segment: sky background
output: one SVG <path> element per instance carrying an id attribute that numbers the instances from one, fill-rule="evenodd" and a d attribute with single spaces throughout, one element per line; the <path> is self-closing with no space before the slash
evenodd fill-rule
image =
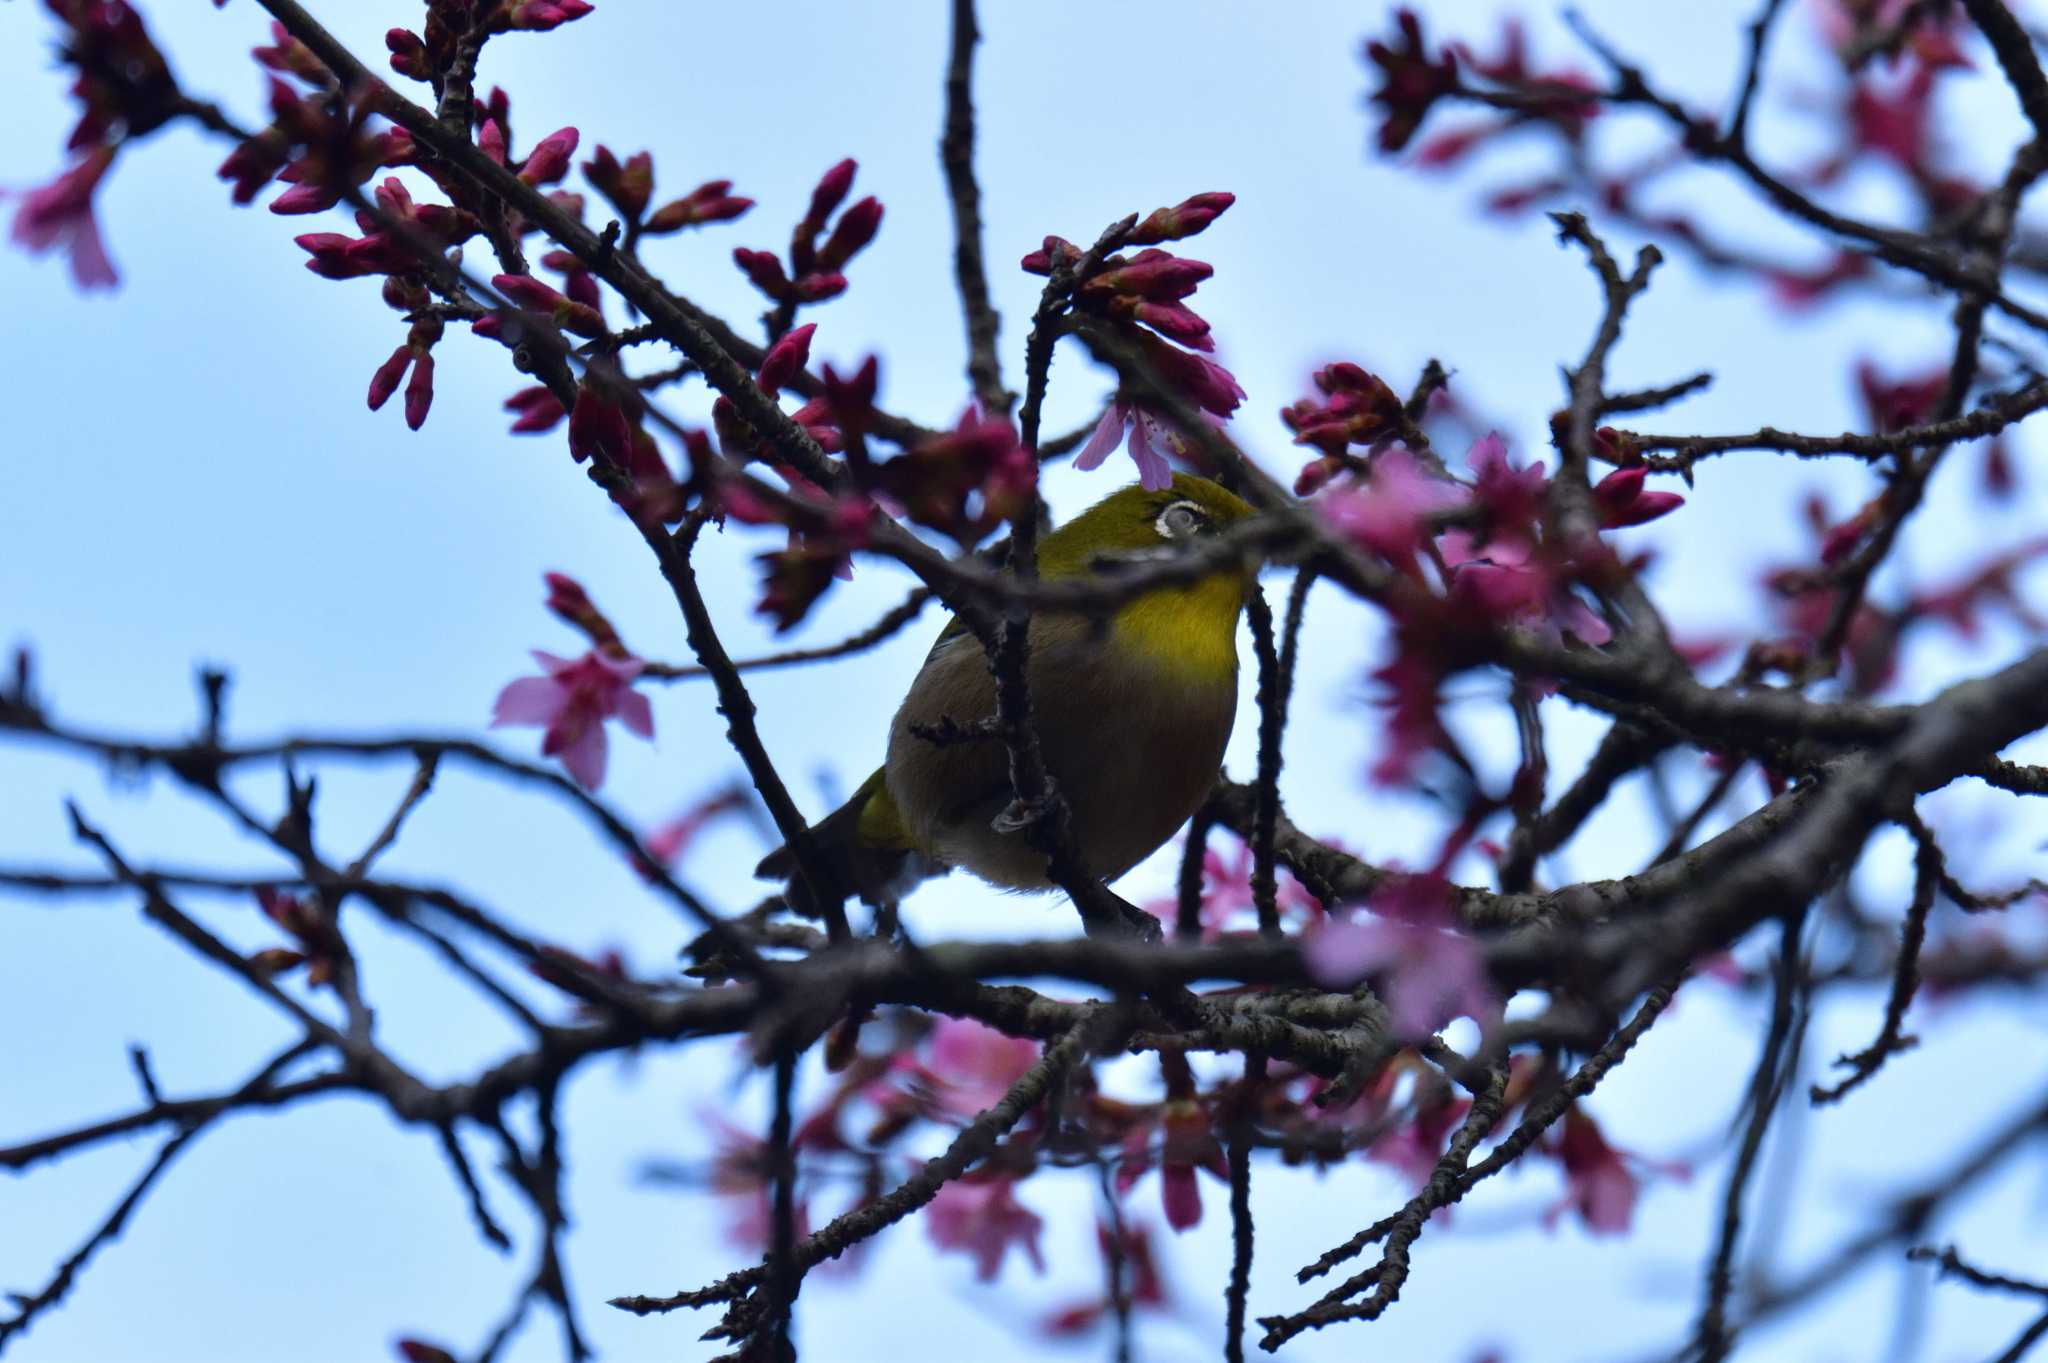
<path id="1" fill-rule="evenodd" d="M 576 575 L 644 654 L 687 660 L 673 604 L 637 540 L 551 438 L 511 438 L 498 404 L 520 383 L 497 348 L 451 333 L 426 429 L 363 410 L 362 389 L 404 329 L 366 283 L 316 279 L 289 237 L 341 226 L 234 208 L 211 174 L 226 149 L 177 129 L 122 157 L 100 200 L 120 292 L 80 298 L 60 263 L 0 250 L 7 444 L 0 454 L 0 644 L 33 647 L 41 696 L 67 721 L 173 738 L 196 724 L 195 668 L 230 668 L 229 734 L 247 741 L 292 732 L 481 734 L 498 687 L 529 669 L 526 649 L 580 647 L 540 606 L 545 569 Z M 1191 250 L 1217 267 L 1199 300 L 1248 396 L 1235 434 L 1277 474 L 1298 466 L 1275 414 L 1328 359 L 1356 359 L 1402 387 L 1435 355 L 1521 454 L 1534 451 L 1596 317 L 1593 280 L 1541 220 L 1485 221 L 1473 205 L 1525 159 L 1510 148 L 1473 176 L 1431 181 L 1368 154 L 1359 41 L 1388 27 L 1379 5 L 1048 4 L 989 7 L 977 83 L 988 250 L 1012 383 L 1037 282 L 1012 265 L 1048 231 L 1087 241 L 1110 219 L 1220 188 L 1239 201 Z M 814 356 L 843 364 L 880 350 L 886 405 L 941 425 L 966 399 L 938 159 L 944 4 L 683 6 L 603 0 L 596 15 L 553 35 L 493 42 L 481 79 L 511 89 L 518 147 L 565 123 L 618 150 L 653 149 L 661 197 L 725 176 L 760 205 L 740 223 L 657 244 L 648 259 L 679 291 L 748 330 L 760 303 L 728 261 L 732 246 L 779 247 L 820 171 L 849 154 L 889 215 L 843 298 L 818 311 Z M 502 1181 L 492 1191 L 522 1244 L 510 1261 L 479 1245 L 433 1141 L 354 1098 L 224 1124 L 187 1151 L 129 1227 L 10 1355 L 28 1363 L 353 1362 L 413 1333 L 473 1351 L 528 1270 L 526 1230 Z M 1282 1357 L 1462 1362 L 1510 1340 L 1514 1363 L 1651 1357 L 1690 1327 L 1725 1170 L 1712 1157 L 1755 1057 L 1757 1002 L 1699 982 L 1591 1103 L 1615 1142 L 1698 1171 L 1648 1187 L 1633 1238 L 1605 1242 L 1540 1219 L 1560 1190 L 1548 1163 L 1494 1181 L 1423 1238 L 1401 1303 L 1380 1322 L 1303 1337 Z M 291 1037 L 263 1005 L 142 923 L 133 902 L 0 899 L 0 1144 L 134 1106 L 126 1046 L 145 1040 L 169 1094 L 232 1087 Z M 730 1044 L 586 1065 L 568 1091 L 572 1284 L 605 1359 L 708 1358 L 691 1318 L 628 1318 L 604 1298 L 696 1286 L 750 1260 L 723 1239 L 725 1209 L 637 1183 L 643 1161 L 705 1153 L 704 1110 L 757 1115 L 762 1097 Z M 1797 317 L 1676 255 L 1636 310 L 1610 373 L 1618 389 L 1714 370 L 1715 388 L 1645 426 L 1837 430 L 1857 424 L 1850 360 L 1918 371 L 1945 353 L 1944 309 L 1857 303 Z M 1792 1197 L 1776 1263 L 1799 1266 L 2038 1090 L 2047 1068 L 2039 1003 L 2003 997 L 1914 1014 L 1927 1039 L 1845 1105 L 1795 1117 L 1811 1137 L 1796 1189 L 1766 1173 L 1764 1198 Z M 978 1287 L 964 1257 L 934 1257 L 918 1224 L 885 1235 L 860 1276 L 807 1284 L 799 1325 L 816 1358 L 1102 1357 L 1106 1339 L 1053 1350 L 1034 1322 L 1098 1286 L 1086 1178 L 1035 1178 L 1022 1199 L 1045 1216 L 1048 1271 Z M 392 875 L 454 884 L 534 933 L 589 953 L 616 944 L 646 973 L 667 970 L 684 930 L 566 808 L 450 769 L 383 864 Z M 1434 843 L 1435 811 L 1364 787 L 1378 723 L 1361 698 L 1385 640 L 1374 615 L 1322 592 L 1311 611 L 1283 793 L 1296 820 L 1380 860 L 1417 861 Z M 1839 513 L 1868 493 L 1861 472 L 1736 455 L 1706 468 L 1687 508 L 1656 531 L 1658 593 L 1693 635 L 1754 630 L 1764 607 L 1755 569 L 1809 552 L 1796 494 L 1826 488 Z M 13 744 L 0 746 L 0 863 L 97 868 L 69 839 L 62 801 L 74 797 L 137 863 L 283 869 L 170 786 Z M 888 711 L 925 652 L 929 620 L 861 658 L 751 680 L 769 750 L 814 817 L 879 761 Z M 443 989 L 436 962 L 359 920 L 366 975 L 392 1049 L 429 1080 L 465 1077 L 520 1043 L 499 1015 Z M 35 1291 L 157 1148 L 146 1136 L 0 1179 L 0 1288 Z M 1255 1314 L 1305 1305 L 1291 1271 L 1406 1195 L 1392 1173 L 1361 1164 L 1327 1176 L 1259 1167 Z M 615 736 L 607 798 L 651 825 L 738 775 L 706 686 L 659 690 L 654 744 Z M 1589 2 L 1586 17 L 1692 103 L 1720 108 L 1736 77 L 1743 6 Z M 46 181 L 71 118 L 40 6 L 0 5 L 0 186 Z M 143 7 L 187 88 L 259 123 L 261 11 L 242 0 Z M 1879 1359 L 1928 1275 L 1889 1267 L 1746 1348 L 1752 1359 Z M 1173 1243 L 1166 1268 L 1183 1310 L 1142 1329 L 1144 1359 L 1215 1357 L 1230 1247 L 1220 1185 L 1203 1227 Z M 2018 1160 L 1938 1229 L 1984 1263 L 2024 1272 L 2042 1253 L 2040 1163 Z M 1969 458 L 1943 483 L 1886 581 L 1938 577 L 1962 555 L 2025 537 L 2025 507 L 1987 515 L 1970 498 Z M 1056 899 L 1001 898 L 951 877 L 906 906 L 919 934 L 1021 937 L 1072 931 Z M 1955 788 L 1925 802 L 1981 885 L 2002 883 L 2040 840 L 1994 792 Z M 700 554 L 720 629 L 736 656 L 770 649 L 748 560 L 774 538 L 734 528 Z M 1996 1354 L 2032 1308 L 1943 1285 L 1923 1299 L 1937 1363 Z M 323 846 L 351 857 L 389 813 L 407 769 L 321 765 Z M 1632 870 L 1663 838 L 1631 783 L 1550 878 Z M 698 846 L 687 877 L 727 910 L 749 906 L 760 834 L 731 820 Z M 901 597 L 903 574 L 867 563 L 794 636 L 823 643 L 862 627 Z M 1819 263 L 1816 247 L 1751 210 L 1728 181 L 1698 175 L 1673 189 L 1716 221 Z M 1967 652 L 1929 631 L 1909 652 L 1907 696 L 2012 654 L 2002 625 Z M 1961 94 L 1966 164 L 2001 165 L 2019 125 L 1998 88 Z M 417 4 L 326 0 L 312 7 L 370 60 Z M 1831 88 L 1807 14 L 1790 14 L 1771 76 L 1779 93 Z M 1823 1059 L 1867 1043 L 1881 1006 L 1869 990 L 1822 1010 L 1808 1050 Z M 1063 350 L 1046 419 L 1059 432 L 1099 411 L 1105 376 Z M 1759 135 L 1785 164 L 1817 154 L 1816 124 L 1784 100 L 1763 111 Z M 1552 703 L 1554 790 L 1576 770 L 1600 728 Z M 210 927 L 250 949 L 272 942 L 246 900 L 192 901 Z M 1873 909 L 1897 912 L 1904 851 L 1882 844 L 1857 878 Z M 1129 475 L 1051 473 L 1054 510 L 1071 513 Z M 1433 19 L 1490 49 L 1499 7 L 1473 0 Z M 542 1316 L 507 1357 L 558 1358 L 560 1336 Z M 1540 53 L 1576 52 L 1549 10 L 1530 11 Z M 1168 883 L 1170 850 L 1123 883 L 1134 898 Z M 1250 771 L 1255 727 L 1241 722 L 1229 767 Z M 274 810 L 277 779 L 265 772 L 238 789 Z M 1601 137 L 1646 144 L 1646 128 L 1613 119 Z M 1878 181 L 1855 189 L 1875 212 L 1893 191 Z M 701 388 L 667 405 L 701 420 Z M 1133 1204 L 1157 1220 L 1153 1180 Z"/>

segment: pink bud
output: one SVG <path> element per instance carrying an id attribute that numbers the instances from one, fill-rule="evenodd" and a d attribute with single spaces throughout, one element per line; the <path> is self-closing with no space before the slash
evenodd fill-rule
<path id="1" fill-rule="evenodd" d="M 843 377 L 829 365 L 824 366 L 822 373 L 823 394 L 841 425 L 854 420 L 871 409 L 878 391 L 879 369 L 877 356 L 869 355 L 855 373 Z"/>
<path id="2" fill-rule="evenodd" d="M 1095 276 L 1087 282 L 1086 288 L 1093 292 L 1111 292 L 1132 294 L 1152 300 L 1167 301 L 1186 297 L 1194 293 L 1199 283 L 1213 275 L 1213 267 L 1203 262 L 1177 257 L 1161 250 L 1147 249 L 1129 262 Z"/>
<path id="3" fill-rule="evenodd" d="M 816 328 L 814 323 L 792 329 L 777 340 L 766 352 L 758 373 L 758 383 L 771 395 L 787 385 L 805 367 L 812 338 Z"/>
<path id="4" fill-rule="evenodd" d="M 623 463 L 630 446 L 630 429 L 624 413 L 615 405 L 596 394 L 586 385 L 579 388 L 575 404 L 570 413 L 568 435 L 572 456 L 579 463 L 594 455 L 616 463 Z"/>
<path id="5" fill-rule="evenodd" d="M 645 151 L 634 154 L 622 165 L 608 148 L 599 144 L 593 158 L 583 166 L 586 177 L 630 220 L 644 216 L 653 188 L 653 172 L 651 155 Z"/>
<path id="6" fill-rule="evenodd" d="M 560 403 L 551 390 L 540 384 L 521 389 L 503 404 L 505 409 L 519 414 L 511 428 L 512 433 L 524 434 L 543 432 L 553 428 L 566 414 Z"/>
<path id="7" fill-rule="evenodd" d="M 816 265 L 820 271 L 830 272 L 838 271 L 874 238 L 883 216 L 884 207 L 877 198 L 870 196 L 857 202 L 840 216 L 824 246 L 817 252 Z"/>
<path id="8" fill-rule="evenodd" d="M 368 391 L 368 408 L 373 411 L 379 410 L 394 392 L 413 359 L 414 353 L 409 345 L 400 345 L 373 374 Z"/>
<path id="9" fill-rule="evenodd" d="M 857 161 L 848 157 L 827 170 L 814 189 L 805 221 L 814 231 L 822 227 L 825 221 L 843 200 L 851 188 L 857 169 Z"/>
<path id="10" fill-rule="evenodd" d="M 560 293 L 544 282 L 529 275 L 502 274 L 493 277 L 492 286 L 514 303 L 536 312 L 550 312 L 564 300 Z"/>
<path id="11" fill-rule="evenodd" d="M 1643 467 L 1617 469 L 1601 479 L 1592 489 L 1593 497 L 1603 513 L 1628 507 L 1643 490 L 1647 469 Z"/>
<path id="12" fill-rule="evenodd" d="M 402 27 L 394 27 L 386 32 L 385 41 L 390 54 L 390 65 L 397 74 L 421 81 L 431 79 L 432 68 L 423 40 L 410 30 Z"/>
<path id="13" fill-rule="evenodd" d="M 593 11 L 594 6 L 586 0 L 515 0 L 505 20 L 507 27 L 517 30 L 546 31 L 585 16 Z"/>
<path id="14" fill-rule="evenodd" d="M 1023 256 L 1019 266 L 1027 272 L 1049 276 L 1057 266 L 1072 266 L 1082 259 L 1084 252 L 1072 243 L 1053 234 L 1044 238 L 1042 248 Z"/>
<path id="15" fill-rule="evenodd" d="M 841 273 L 810 273 L 802 276 L 792 284 L 791 290 L 800 302 L 811 303 L 823 301 L 836 296 L 847 288 L 847 280 Z"/>
<path id="16" fill-rule="evenodd" d="M 297 215 L 322 212 L 336 204 L 340 197 L 337 192 L 315 184 L 301 183 L 287 190 L 269 205 L 270 212 L 281 215 Z"/>
<path id="17" fill-rule="evenodd" d="M 1309 497 L 1327 484 L 1334 475 L 1342 470 L 1343 464 L 1341 460 L 1331 456 L 1324 456 L 1305 465 L 1297 474 L 1293 489 L 1298 497 Z"/>
<path id="18" fill-rule="evenodd" d="M 1190 236 L 1200 232 L 1234 203 L 1235 195 L 1227 192 L 1207 192 L 1192 196 L 1174 207 L 1157 209 L 1145 218 L 1126 240 L 1133 245 L 1149 245 Z"/>
<path id="19" fill-rule="evenodd" d="M 431 352 L 420 353 L 414 365 L 411 378 L 406 387 L 404 414 L 406 423 L 410 429 L 417 431 L 425 421 L 433 399 L 433 377 L 435 361 Z"/>
<path id="20" fill-rule="evenodd" d="M 595 308 L 567 297 L 543 282 L 530 276 L 505 274 L 493 277 L 493 286 L 520 308 L 548 315 L 557 326 L 579 336 L 596 337 L 606 330 L 602 317 Z"/>
<path id="21" fill-rule="evenodd" d="M 1614 470 L 1591 489 L 1602 528 L 1617 528 L 1639 525 L 1658 518 L 1683 505 L 1684 499 L 1680 494 L 1660 491 L 1645 491 L 1644 484 L 1648 469 L 1639 466 Z"/>
<path id="22" fill-rule="evenodd" d="M 791 297 L 791 286 L 782 269 L 781 262 L 773 253 L 736 247 L 732 258 L 757 289 L 773 300 L 780 302 Z"/>
<path id="23" fill-rule="evenodd" d="M 237 146 L 222 163 L 217 172 L 219 178 L 233 183 L 233 202 L 239 205 L 249 204 L 282 166 L 286 158 L 285 143 L 275 130 L 267 130 Z"/>
<path id="24" fill-rule="evenodd" d="M 1134 313 L 1137 320 L 1150 326 L 1169 338 L 1191 348 L 1204 351 L 1214 350 L 1214 343 L 1209 334 L 1211 324 L 1178 302 L 1158 302 L 1142 301 L 1135 306 Z"/>
<path id="25" fill-rule="evenodd" d="M 688 195 L 664 205 L 648 218 L 643 230 L 653 234 L 672 232 L 684 227 L 708 222 L 736 219 L 753 206 L 754 200 L 730 195 L 731 180 L 718 180 L 702 184 Z"/>
<path id="26" fill-rule="evenodd" d="M 552 183 L 561 179 L 568 171 L 572 156 L 578 144 L 580 132 L 574 127 L 565 127 L 550 134 L 540 142 L 528 156 L 520 172 L 520 178 L 524 183 L 535 186 Z"/>
<path id="27" fill-rule="evenodd" d="M 496 118 L 486 118 L 477 134 L 477 143 L 480 149 L 495 162 L 504 165 L 506 158 L 506 142 L 502 126 Z"/>

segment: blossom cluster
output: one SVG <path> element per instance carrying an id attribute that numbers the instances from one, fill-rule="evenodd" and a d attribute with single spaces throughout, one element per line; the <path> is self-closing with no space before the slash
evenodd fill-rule
<path id="1" fill-rule="evenodd" d="M 1220 422 L 1232 416 L 1245 395 L 1234 376 L 1204 354 L 1215 350 L 1209 323 L 1184 302 L 1214 272 L 1208 264 L 1158 249 L 1154 243 L 1181 239 L 1201 232 L 1234 203 L 1234 194 L 1208 191 L 1150 213 L 1123 237 L 1123 244 L 1146 247 L 1130 257 L 1114 254 L 1097 258 L 1059 236 L 1047 236 L 1041 248 L 1023 257 L 1024 270 L 1053 278 L 1054 289 L 1064 284 L 1075 310 L 1110 324 L 1135 348 L 1140 362 L 1161 384 L 1193 405 L 1206 420 Z M 1188 443 L 1169 417 L 1145 396 L 1120 388 L 1095 429 L 1075 455 L 1075 466 L 1086 471 L 1097 467 L 1125 440 L 1144 487 L 1155 490 L 1171 485 L 1170 455 L 1189 457 Z"/>

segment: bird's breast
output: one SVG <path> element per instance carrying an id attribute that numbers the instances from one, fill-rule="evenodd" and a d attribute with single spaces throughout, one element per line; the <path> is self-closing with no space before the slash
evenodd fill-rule
<path id="1" fill-rule="evenodd" d="M 1236 672 L 1236 622 L 1244 600 L 1244 584 L 1235 577 L 1217 576 L 1183 587 L 1150 592 L 1123 607 L 1112 620 L 1113 646 L 1142 665 L 1188 682 L 1234 683 Z"/>

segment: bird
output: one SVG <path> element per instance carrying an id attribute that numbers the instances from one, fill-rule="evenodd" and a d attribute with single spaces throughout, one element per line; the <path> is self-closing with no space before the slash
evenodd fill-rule
<path id="1" fill-rule="evenodd" d="M 1247 562 L 1186 583 L 1149 588 L 1117 608 L 1106 621 L 1040 608 L 1030 618 L 1026 672 L 1032 715 L 1047 773 L 1066 800 L 1076 855 L 1087 875 L 1112 882 L 1166 842 L 1198 810 L 1218 776 L 1237 710 L 1237 621 L 1256 583 L 1256 567 Z M 811 831 L 815 856 L 810 872 L 831 882 L 814 890 L 876 903 L 893 902 L 916 882 L 959 867 L 1006 891 L 1052 889 L 1046 857 L 1020 829 L 997 826 L 1014 799 L 1007 748 L 982 722 L 996 714 L 995 680 L 980 639 L 956 616 L 940 634 L 890 723 L 884 763 Z M 1046 581 L 1086 577 L 1104 562 L 1206 540 L 1253 513 L 1248 503 L 1212 480 L 1181 472 L 1163 489 L 1126 485 L 1042 537 L 1037 547 L 1037 572 Z M 786 845 L 762 860 L 757 876 L 788 882 L 793 906 L 809 900 Z"/>

